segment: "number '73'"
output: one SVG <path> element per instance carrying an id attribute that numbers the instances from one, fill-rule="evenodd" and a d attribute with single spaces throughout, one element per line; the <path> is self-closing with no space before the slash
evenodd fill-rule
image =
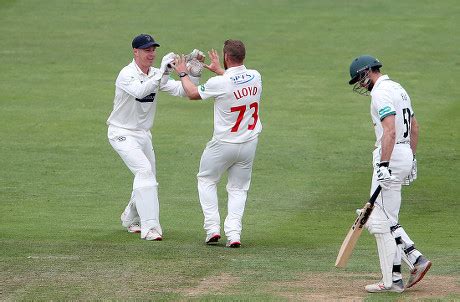
<path id="1" fill-rule="evenodd" d="M 246 105 L 242 105 L 242 106 L 231 107 L 231 112 L 238 112 L 238 116 L 236 122 L 233 127 L 232 126 L 231 132 L 237 132 L 241 122 L 247 110 L 247 106 Z M 254 109 L 253 114 L 252 112 L 253 123 L 248 125 L 248 130 L 253 130 L 255 127 L 258 121 L 258 102 L 254 102 L 249 105 L 249 107 L 248 111 L 252 109 Z"/>

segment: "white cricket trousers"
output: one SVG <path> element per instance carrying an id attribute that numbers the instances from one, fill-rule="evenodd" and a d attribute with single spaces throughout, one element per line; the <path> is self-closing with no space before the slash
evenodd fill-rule
<path id="1" fill-rule="evenodd" d="M 217 186 L 224 172 L 228 170 L 228 182 L 226 186 L 228 194 L 228 212 L 224 224 L 224 229 L 227 239 L 231 241 L 240 241 L 242 226 L 242 219 L 244 212 L 247 195 L 250 186 L 253 163 L 258 141 L 258 137 L 252 140 L 244 143 L 229 143 L 223 142 L 213 139 L 207 144 L 201 158 L 199 172 L 197 175 L 199 197 L 204 217 L 204 228 L 207 234 L 220 233 L 220 220 L 218 204 Z"/>
<path id="2" fill-rule="evenodd" d="M 412 160 L 413 158 L 412 151 L 409 144 L 395 144 L 393 152 L 390 161 L 389 169 L 391 170 L 392 175 L 396 177 L 396 180 L 391 185 L 389 189 L 382 188 L 382 190 L 375 203 L 385 214 L 386 217 L 389 221 L 391 226 L 396 225 L 399 219 L 399 212 L 401 204 L 401 188 L 405 178 L 409 175 L 412 167 Z M 376 170 L 379 162 L 380 164 L 381 150 L 382 149 L 378 148 L 373 151 L 373 166 Z M 379 184 L 375 171 L 373 171 L 372 177 L 371 196 Z"/>
<path id="3" fill-rule="evenodd" d="M 400 244 L 402 249 L 407 255 L 409 259 L 413 264 L 421 253 L 414 248 L 414 243 L 405 231 L 399 224 L 399 213 L 401 205 L 401 194 L 402 184 L 411 171 L 412 167 L 413 155 L 409 144 L 395 144 L 393 152 L 390 161 L 389 168 L 392 174 L 396 179 L 388 189 L 383 188 L 375 203 L 375 208 L 370 217 L 368 224 L 373 222 L 378 225 L 377 229 L 381 229 L 383 233 L 390 234 L 390 227 L 392 236 L 396 240 L 393 246 Z M 388 254 L 387 269 L 382 269 L 382 273 L 384 274 L 390 269 L 391 265 L 401 265 L 401 253 L 399 249 L 394 249 L 395 254 L 393 260 Z M 376 170 L 381 157 L 381 148 L 376 148 L 373 153 L 373 166 Z M 374 170 L 372 176 L 371 195 L 379 184 Z M 381 254 L 379 250 L 379 256 L 382 266 L 382 258 L 386 256 Z M 399 278 L 400 274 L 393 274 L 393 280 Z M 407 253 L 408 249 L 412 252 Z"/>
<path id="4" fill-rule="evenodd" d="M 133 188 L 130 201 L 134 206 L 127 207 L 130 211 L 129 216 L 134 217 L 139 216 L 141 227 L 141 237 L 144 238 L 150 229 L 155 228 L 161 236 L 162 232 L 159 219 L 158 185 L 156 178 L 155 156 L 152 144 L 152 136 L 150 131 L 142 130 L 129 130 L 110 125 L 108 129 L 108 139 L 113 148 L 119 155 L 130 170 L 134 175 Z"/>

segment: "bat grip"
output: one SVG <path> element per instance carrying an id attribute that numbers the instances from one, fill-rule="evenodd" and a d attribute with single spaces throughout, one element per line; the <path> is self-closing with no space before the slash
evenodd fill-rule
<path id="1" fill-rule="evenodd" d="M 381 191 L 382 188 L 379 184 L 378 186 L 370 198 L 368 202 L 372 205 L 374 204 L 377 198 Z"/>

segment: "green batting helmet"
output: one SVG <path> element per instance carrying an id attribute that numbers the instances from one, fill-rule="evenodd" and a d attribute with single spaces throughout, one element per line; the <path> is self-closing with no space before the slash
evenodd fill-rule
<path id="1" fill-rule="evenodd" d="M 382 65 L 379 60 L 369 55 L 362 55 L 353 60 L 350 66 L 350 75 L 351 79 L 349 82 L 350 86 L 351 85 L 355 84 L 360 78 L 361 75 L 363 71 L 376 67 L 380 68 Z"/>

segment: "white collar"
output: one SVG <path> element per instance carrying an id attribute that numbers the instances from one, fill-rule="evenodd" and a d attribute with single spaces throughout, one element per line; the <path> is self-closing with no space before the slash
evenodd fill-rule
<path id="1" fill-rule="evenodd" d="M 379 77 L 374 85 L 373 89 L 375 89 L 381 82 L 385 80 L 389 80 L 389 76 L 387 75 L 383 75 Z"/>
<path id="2" fill-rule="evenodd" d="M 150 71 L 152 71 L 152 67 L 149 67 L 148 75 L 143 72 L 137 64 L 134 59 L 133 59 L 132 63 L 136 69 L 136 71 L 139 73 L 137 74 L 149 76 L 153 75 L 154 74 Z"/>
<path id="3" fill-rule="evenodd" d="M 240 66 L 231 67 L 225 70 L 224 74 L 225 74 L 241 71 L 241 70 L 245 70 L 247 68 L 243 65 L 238 65 Z"/>

